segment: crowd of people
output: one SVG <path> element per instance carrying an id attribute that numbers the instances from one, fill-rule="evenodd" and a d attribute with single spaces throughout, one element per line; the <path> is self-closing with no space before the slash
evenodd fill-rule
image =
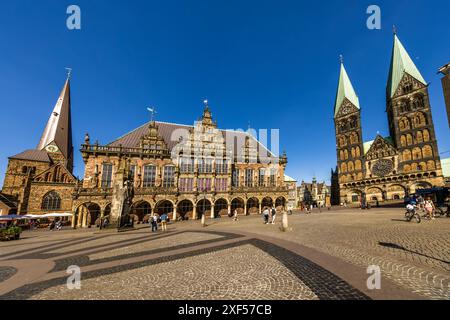
<path id="1" fill-rule="evenodd" d="M 414 208 L 419 210 L 423 212 L 429 220 L 434 220 L 435 218 L 434 216 L 436 209 L 435 205 L 430 196 L 425 198 L 421 195 L 417 196 L 413 195 L 409 197 L 405 197 L 405 203 L 408 208 L 408 206 L 413 206 Z"/>

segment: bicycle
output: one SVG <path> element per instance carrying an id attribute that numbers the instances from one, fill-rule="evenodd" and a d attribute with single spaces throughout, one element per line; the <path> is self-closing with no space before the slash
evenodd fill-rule
<path id="1" fill-rule="evenodd" d="M 408 210 L 405 213 L 405 218 L 407 222 L 410 222 L 414 217 L 416 221 L 418 223 L 422 222 L 421 221 L 421 218 L 419 213 L 416 210 L 416 206 L 411 205 L 407 205 L 406 209 Z"/>

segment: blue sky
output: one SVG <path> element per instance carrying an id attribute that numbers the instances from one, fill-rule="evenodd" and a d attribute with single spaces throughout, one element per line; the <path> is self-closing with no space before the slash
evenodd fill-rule
<path id="1" fill-rule="evenodd" d="M 377 132 L 388 135 L 387 118 L 385 112 L 385 90 L 392 44 L 392 25 L 396 24 L 400 38 L 426 80 L 430 83 L 430 97 L 440 152 L 450 151 L 450 140 L 438 67 L 450 61 L 450 29 L 448 25 L 449 1 L 336 1 L 261 0 L 255 1 L 230 0 L 98 1 L 30 1 L 2 1 L 0 13 L 0 103 L 1 113 L 0 184 L 7 166 L 7 157 L 36 146 L 65 79 L 65 66 L 73 67 L 72 96 L 73 127 L 75 150 L 75 174 L 82 177 L 84 166 L 78 149 L 88 131 L 92 140 L 107 143 L 149 120 L 146 105 L 157 106 L 158 120 L 192 124 L 202 113 L 204 98 L 208 98 L 215 118 L 221 128 L 247 128 L 249 120 L 253 128 L 279 128 L 281 148 L 286 150 L 289 161 L 287 173 L 300 181 L 313 179 L 329 180 L 330 170 L 336 163 L 333 110 L 339 71 L 339 53 L 344 55 L 347 70 L 359 97 L 362 108 L 363 135 L 365 140 L 372 140 Z M 66 28 L 66 8 L 72 4 L 80 5 L 82 15 L 82 30 L 72 32 Z M 368 30 L 366 9 L 372 3 L 381 7 L 382 30 Z"/>

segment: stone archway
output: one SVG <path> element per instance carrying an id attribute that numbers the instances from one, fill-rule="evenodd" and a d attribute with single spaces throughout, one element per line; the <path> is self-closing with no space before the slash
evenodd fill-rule
<path id="1" fill-rule="evenodd" d="M 399 184 L 394 184 L 387 187 L 387 199 L 390 200 L 399 200 L 404 199 L 407 193 L 406 188 L 403 186 Z"/>
<path id="2" fill-rule="evenodd" d="M 79 205 L 75 212 L 76 226 L 84 228 L 85 227 L 90 227 L 93 225 L 100 225 L 101 210 L 100 206 L 96 203 L 89 202 L 91 203 L 86 203 Z"/>
<path id="3" fill-rule="evenodd" d="M 259 201 L 257 198 L 253 197 L 247 200 L 247 213 L 248 215 L 253 214 L 259 214 Z"/>
<path id="4" fill-rule="evenodd" d="M 283 197 L 278 197 L 275 202 L 275 206 L 277 211 L 281 211 L 284 210 L 284 209 L 286 205 L 286 199 Z"/>
<path id="5" fill-rule="evenodd" d="M 168 200 L 162 200 L 156 204 L 154 211 L 154 214 L 156 214 L 160 216 L 165 213 L 166 214 L 170 217 L 174 210 L 174 207 L 172 202 Z"/>
<path id="6" fill-rule="evenodd" d="M 262 199 L 262 208 L 264 211 L 264 208 L 272 208 L 273 206 L 273 202 L 272 198 L 268 197 L 266 197 Z"/>
<path id="7" fill-rule="evenodd" d="M 357 189 L 353 189 L 346 195 L 346 199 L 344 198 L 347 202 L 348 203 L 361 203 L 361 198 L 362 200 L 363 193 L 361 190 Z"/>
<path id="8" fill-rule="evenodd" d="M 432 188 L 432 185 L 430 183 L 423 181 L 418 181 L 420 182 L 416 182 L 412 184 L 411 183 L 410 189 L 410 193 L 413 194 L 417 192 L 417 190 L 422 189 L 427 189 Z"/>
<path id="9" fill-rule="evenodd" d="M 210 217 L 211 213 L 211 207 L 212 209 L 211 202 L 207 199 L 202 199 L 197 202 L 196 210 L 197 212 L 197 218 L 200 219 L 202 218 L 202 215 L 205 215 L 205 219 L 206 217 Z"/>
<path id="10" fill-rule="evenodd" d="M 88 211 L 87 224 L 88 227 L 93 226 L 91 225 L 99 226 L 100 223 L 101 209 L 99 205 L 95 203 L 90 203 L 87 208 Z"/>
<path id="11" fill-rule="evenodd" d="M 177 215 L 178 215 L 184 218 L 187 217 L 193 216 L 194 206 L 192 201 L 186 199 L 181 201 L 180 201 L 177 206 Z"/>
<path id="12" fill-rule="evenodd" d="M 237 210 L 237 213 L 241 215 L 244 214 L 245 214 L 245 209 L 244 211 L 245 204 L 244 200 L 241 198 L 236 198 L 232 200 L 231 205 L 231 214 L 234 214 L 234 211 Z"/>
<path id="13" fill-rule="evenodd" d="M 228 214 L 228 203 L 226 199 L 221 198 L 221 199 L 216 200 L 214 204 L 214 209 L 215 217 L 222 216 L 227 216 Z"/>
<path id="14" fill-rule="evenodd" d="M 379 187 L 369 187 L 366 192 L 366 199 L 367 201 L 380 202 L 385 200 L 384 191 Z"/>
<path id="15" fill-rule="evenodd" d="M 133 204 L 131 210 L 131 214 L 137 217 L 138 223 L 143 222 L 145 217 L 149 215 L 151 215 L 152 209 L 150 203 L 146 201 L 142 200 L 137 202 Z"/>

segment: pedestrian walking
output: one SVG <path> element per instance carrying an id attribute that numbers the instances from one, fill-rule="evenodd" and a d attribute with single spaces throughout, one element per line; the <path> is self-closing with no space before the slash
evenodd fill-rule
<path id="1" fill-rule="evenodd" d="M 425 202 L 425 209 L 428 215 L 428 217 L 430 220 L 434 220 L 435 219 L 433 215 L 433 211 L 435 210 L 435 206 L 433 202 L 429 196 Z"/>
<path id="2" fill-rule="evenodd" d="M 276 214 L 276 210 L 274 206 L 271 211 L 272 217 L 272 222 L 270 223 L 275 224 Z"/>
<path id="3" fill-rule="evenodd" d="M 268 224 L 269 218 L 269 209 L 266 207 L 263 212 L 264 224 Z"/>
<path id="4" fill-rule="evenodd" d="M 237 209 L 235 209 L 233 215 L 233 221 L 238 221 L 238 216 L 237 218 L 238 214 Z"/>
<path id="5" fill-rule="evenodd" d="M 163 213 L 160 218 L 161 222 L 161 225 L 162 231 L 167 231 L 167 225 L 168 215 L 165 213 Z"/>
<path id="6" fill-rule="evenodd" d="M 155 215 L 151 217 L 151 222 L 152 232 L 156 232 L 158 228 L 157 221 L 157 216 Z"/>

